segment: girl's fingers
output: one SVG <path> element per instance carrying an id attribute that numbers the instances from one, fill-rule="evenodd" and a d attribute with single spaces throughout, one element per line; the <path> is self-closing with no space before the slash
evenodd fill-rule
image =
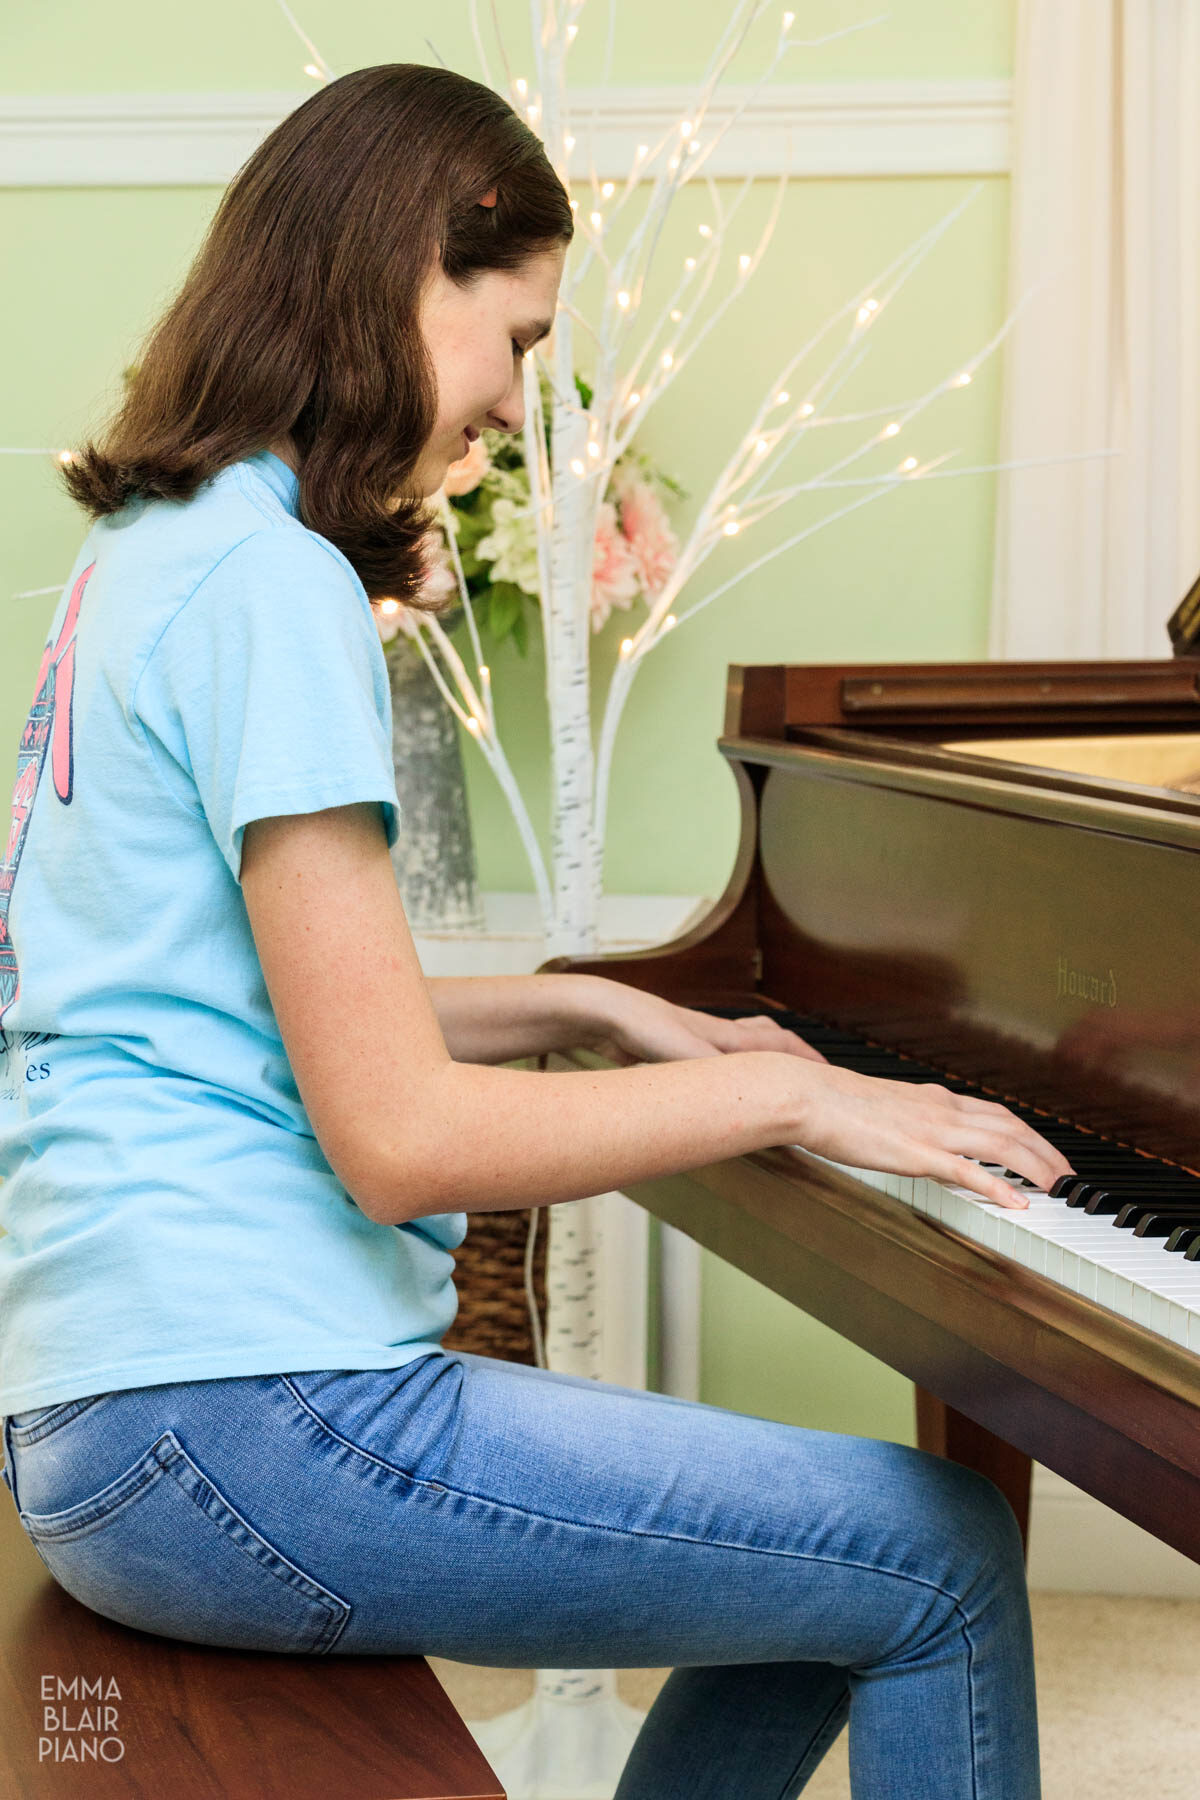
<path id="1" fill-rule="evenodd" d="M 1018 1122 L 996 1124 L 965 1121 L 961 1124 L 944 1128 L 942 1142 L 958 1153 L 977 1157 L 981 1160 L 997 1162 L 1029 1178 L 1050 1183 L 1070 1170 L 1070 1164 L 1052 1145 Z"/>
<path id="2" fill-rule="evenodd" d="M 997 1162 L 1038 1183 L 1046 1190 L 1059 1176 L 1071 1172 L 1069 1162 L 1051 1143 L 1002 1105 L 965 1096 L 957 1096 L 940 1087 L 922 1084 L 915 1092 L 927 1097 L 934 1109 L 933 1118 L 942 1119 L 945 1100 L 955 1115 L 953 1136 L 943 1135 L 943 1143 L 958 1153 L 985 1161 Z"/>
<path id="3" fill-rule="evenodd" d="M 1028 1203 L 1025 1197 L 1000 1178 L 990 1174 L 972 1160 L 952 1155 L 934 1156 L 933 1178 L 948 1186 L 963 1188 L 977 1194 L 983 1199 L 1013 1210 L 1025 1209 Z"/>

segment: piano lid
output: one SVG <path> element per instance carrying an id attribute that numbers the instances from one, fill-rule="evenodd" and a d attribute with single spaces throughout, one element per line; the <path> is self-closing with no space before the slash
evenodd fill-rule
<path id="1" fill-rule="evenodd" d="M 724 747 L 755 740 L 809 745 L 886 762 L 1005 782 L 1200 817 L 1200 656 L 1122 663 L 800 665 L 730 668 Z"/>

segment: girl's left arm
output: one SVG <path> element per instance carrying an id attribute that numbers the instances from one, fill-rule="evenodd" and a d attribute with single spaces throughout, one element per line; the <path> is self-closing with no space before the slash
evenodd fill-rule
<path id="1" fill-rule="evenodd" d="M 501 1064 L 558 1050 L 588 1047 L 625 1066 L 640 1061 L 665 1061 L 751 1050 L 779 1050 L 821 1062 L 821 1054 L 765 1014 L 729 1020 L 684 1007 L 613 979 L 579 973 L 426 979 L 451 1060 L 483 1064 Z"/>
<path id="2" fill-rule="evenodd" d="M 604 1034 L 609 1016 L 606 991 L 618 985 L 603 978 L 579 974 L 522 975 L 427 978 L 427 985 L 451 1059 L 459 1062 L 499 1065 L 527 1057 L 591 1045 Z"/>

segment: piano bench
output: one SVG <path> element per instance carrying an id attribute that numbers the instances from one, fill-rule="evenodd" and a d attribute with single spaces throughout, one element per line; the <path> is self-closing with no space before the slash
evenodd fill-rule
<path id="1" fill-rule="evenodd" d="M 8 1488 L 0 1483 L 0 1794 L 8 1800 L 140 1800 L 161 1794 L 185 1800 L 503 1800 L 504 1791 L 424 1658 L 415 1656 L 325 1657 L 234 1651 L 170 1639 L 122 1626 L 79 1604 L 55 1583 L 23 1530 Z"/>

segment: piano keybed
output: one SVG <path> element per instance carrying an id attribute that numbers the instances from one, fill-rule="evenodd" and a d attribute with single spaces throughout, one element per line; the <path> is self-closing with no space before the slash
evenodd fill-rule
<path id="1" fill-rule="evenodd" d="M 819 1160 L 965 1237 L 1183 1347 L 1200 1353 L 1200 1176 L 1045 1115 L 1017 1101 L 1002 1102 L 1063 1153 L 1079 1177 L 1044 1194 L 1018 1175 L 997 1171 L 1028 1198 L 1028 1208 L 1010 1210 L 984 1201 L 969 1191 L 927 1179 L 870 1170 Z M 956 1093 L 977 1093 L 981 1090 L 912 1058 L 873 1044 L 820 1020 L 799 1013 L 772 1011 L 771 1017 L 821 1051 L 831 1063 L 868 1075 L 903 1081 L 936 1082 Z M 748 1016 L 745 1008 L 708 1007 L 703 1010 L 722 1017 Z"/>

